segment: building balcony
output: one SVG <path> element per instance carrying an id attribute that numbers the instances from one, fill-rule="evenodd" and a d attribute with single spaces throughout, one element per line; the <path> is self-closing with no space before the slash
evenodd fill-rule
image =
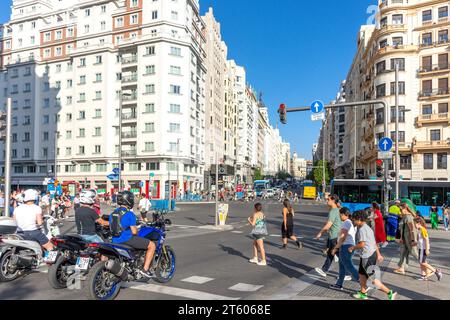
<path id="1" fill-rule="evenodd" d="M 382 9 L 395 6 L 402 6 L 407 4 L 409 2 L 406 0 L 384 0 L 379 3 L 379 8 Z"/>
<path id="2" fill-rule="evenodd" d="M 132 75 L 130 76 L 124 76 L 122 79 L 122 83 L 130 83 L 137 82 L 138 78 L 138 76 L 136 75 Z"/>
<path id="3" fill-rule="evenodd" d="M 416 119 L 417 127 L 421 127 L 426 124 L 447 123 L 450 127 L 450 117 L 449 113 L 440 113 L 436 114 L 421 115 Z"/>
<path id="4" fill-rule="evenodd" d="M 450 88 L 437 88 L 439 89 L 424 90 L 420 92 L 419 93 L 419 100 L 424 100 L 436 98 L 450 97 Z"/>
<path id="5" fill-rule="evenodd" d="M 122 65 L 128 65 L 137 64 L 138 60 L 137 56 L 134 56 L 130 57 L 123 57 L 122 60 Z"/>
<path id="6" fill-rule="evenodd" d="M 138 98 L 137 94 L 133 95 L 129 95 L 131 96 L 124 95 L 122 99 L 123 104 L 128 103 L 136 103 Z"/>
<path id="7" fill-rule="evenodd" d="M 137 114 L 135 113 L 125 113 L 123 114 L 122 115 L 122 120 L 124 121 L 137 120 Z"/>
<path id="8" fill-rule="evenodd" d="M 137 156 L 137 150 L 123 150 L 122 153 L 122 157 L 133 157 Z"/>
<path id="9" fill-rule="evenodd" d="M 416 52 L 418 50 L 418 46 L 412 45 L 397 45 L 393 46 L 386 46 L 382 48 L 380 48 L 372 59 L 376 60 L 387 54 L 398 53 Z"/>
<path id="10" fill-rule="evenodd" d="M 450 150 L 450 139 L 449 139 L 442 141 L 443 140 L 437 141 L 415 141 L 413 148 L 413 152 L 426 151 L 437 151 Z"/>
<path id="11" fill-rule="evenodd" d="M 137 131 L 132 131 L 128 132 L 122 132 L 122 139 L 133 139 L 137 138 Z"/>
<path id="12" fill-rule="evenodd" d="M 378 156 L 378 152 L 376 148 L 373 148 L 373 149 L 366 152 L 362 154 L 361 159 L 362 162 L 366 163 L 373 159 L 374 159 Z"/>
<path id="13" fill-rule="evenodd" d="M 450 64 L 448 63 L 444 63 L 446 64 L 438 64 L 423 66 L 418 69 L 418 75 L 423 76 L 430 76 L 444 72 L 448 72 L 450 69 Z"/>

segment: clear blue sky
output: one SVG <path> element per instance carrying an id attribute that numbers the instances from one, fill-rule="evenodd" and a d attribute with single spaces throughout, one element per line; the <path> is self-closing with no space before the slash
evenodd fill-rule
<path id="1" fill-rule="evenodd" d="M 365 24 L 369 16 L 366 8 L 376 4 L 377 0 L 350 0 L 338 1 L 334 0 L 314 1 L 284 0 L 200 0 L 202 15 L 212 5 L 216 17 L 221 23 L 223 37 L 229 47 L 229 57 L 246 68 L 248 81 L 255 89 L 264 93 L 264 100 L 269 108 L 271 122 L 275 127 L 278 117 L 277 110 L 280 103 L 285 103 L 289 106 L 305 106 L 317 98 L 327 102 L 335 98 L 341 80 L 345 78 L 356 48 L 356 38 L 360 25 Z M 288 124 L 280 128 L 284 139 L 291 143 L 292 152 L 296 151 L 306 158 L 311 158 L 311 149 L 317 138 L 320 128 L 320 122 L 312 124 L 309 114 L 288 114 Z M 8 21 L 10 12 L 10 0 L 0 0 L 0 22 Z"/>

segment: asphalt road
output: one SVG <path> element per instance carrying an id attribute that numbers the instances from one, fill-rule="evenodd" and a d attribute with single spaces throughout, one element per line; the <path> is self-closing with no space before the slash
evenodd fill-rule
<path id="1" fill-rule="evenodd" d="M 227 224 L 233 226 L 233 230 L 221 231 L 213 230 L 214 218 L 214 204 L 184 204 L 179 206 L 179 210 L 167 216 L 173 221 L 173 226 L 169 227 L 167 241 L 176 251 L 177 267 L 175 277 L 169 284 L 161 285 L 152 281 L 148 283 L 133 283 L 122 289 L 117 299 L 124 300 L 176 300 L 180 299 L 209 300 L 230 300 L 235 299 L 270 300 L 301 299 L 301 292 L 305 293 L 303 299 L 310 297 L 320 299 L 327 294 L 315 293 L 315 289 L 328 287 L 313 271 L 314 267 L 321 266 L 324 260 L 321 250 L 325 243 L 313 239 L 326 220 L 327 208 L 323 205 L 296 205 L 295 228 L 296 234 L 302 236 L 303 248 L 299 250 L 292 241 L 286 250 L 281 250 L 281 204 L 266 202 L 263 207 L 267 218 L 269 235 L 264 243 L 268 259 L 268 266 L 264 267 L 251 264 L 247 261 L 252 257 L 252 241 L 249 235 L 251 228 L 247 223 L 247 217 L 252 213 L 253 204 L 247 203 L 231 204 Z M 83 290 L 53 290 L 47 282 L 46 266 L 43 268 L 13 282 L 0 284 L 0 299 L 17 300 L 31 299 L 36 300 L 86 300 Z M 74 232 L 73 217 L 64 222 L 63 232 Z M 332 277 L 328 277 L 329 284 L 334 283 L 337 267 L 334 263 Z M 445 254 L 441 262 L 448 266 L 448 258 Z M 349 296 L 333 296 L 334 292 L 329 298 L 341 299 Z M 383 299 L 383 295 L 375 294 L 374 298 Z"/>

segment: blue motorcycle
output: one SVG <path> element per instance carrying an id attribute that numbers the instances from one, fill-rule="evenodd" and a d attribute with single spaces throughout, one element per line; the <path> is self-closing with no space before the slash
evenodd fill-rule
<path id="1" fill-rule="evenodd" d="M 122 283 L 141 280 L 145 277 L 139 272 L 143 268 L 146 250 L 137 250 L 129 246 L 121 244 L 104 243 L 90 244 L 90 256 L 104 257 L 92 267 L 86 280 L 85 293 L 89 299 L 96 300 L 114 300 L 119 293 Z M 151 269 L 154 273 L 154 280 L 160 283 L 166 283 L 172 280 L 175 274 L 176 262 L 175 252 L 170 246 L 165 245 L 166 231 L 166 225 L 171 225 L 171 221 L 162 215 L 158 215 L 154 222 L 141 225 L 138 236 L 152 240 L 160 238 L 156 243 L 156 249 L 153 261 L 151 265 Z"/>

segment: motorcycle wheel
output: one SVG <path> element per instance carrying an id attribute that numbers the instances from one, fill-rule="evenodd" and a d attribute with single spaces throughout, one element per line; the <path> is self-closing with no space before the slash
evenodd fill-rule
<path id="1" fill-rule="evenodd" d="M 48 281 L 52 288 L 57 289 L 62 289 L 67 288 L 67 284 L 70 276 L 71 275 L 66 272 L 67 267 L 71 265 L 63 256 L 60 256 L 53 265 L 49 268 L 48 273 Z"/>
<path id="2" fill-rule="evenodd" d="M 105 266 L 105 262 L 101 261 L 93 266 L 88 275 L 84 289 L 87 297 L 91 300 L 114 300 L 118 294 L 120 290 L 121 286 L 121 281 L 119 280 L 107 270 Z"/>
<path id="3" fill-rule="evenodd" d="M 20 270 L 17 269 L 16 271 L 12 273 L 8 270 L 8 266 L 11 260 L 12 255 L 12 251 L 7 251 L 1 256 L 0 261 L 0 282 L 8 282 L 12 281 L 16 279 L 20 276 Z"/>
<path id="4" fill-rule="evenodd" d="M 155 272 L 155 280 L 159 283 L 166 283 L 172 280 L 174 276 L 176 268 L 176 258 L 174 250 L 170 246 L 166 246 L 166 255 L 162 252 L 157 266 Z"/>

